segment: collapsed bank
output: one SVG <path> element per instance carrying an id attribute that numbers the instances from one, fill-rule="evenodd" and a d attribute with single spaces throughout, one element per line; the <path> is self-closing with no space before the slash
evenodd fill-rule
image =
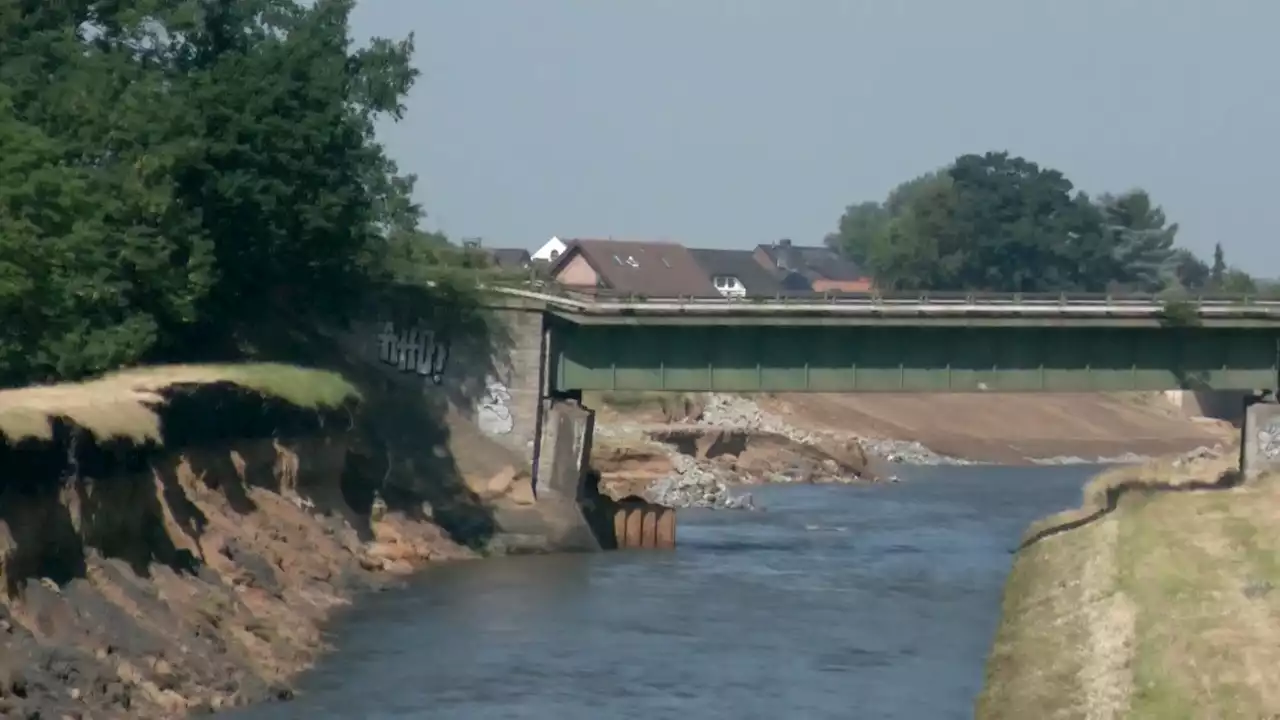
<path id="1" fill-rule="evenodd" d="M 538 498 L 516 458 L 505 458 L 491 446 L 465 460 L 458 452 L 466 437 L 424 439 L 466 426 L 423 411 L 421 395 L 397 407 L 394 390 L 366 381 L 360 389 L 336 373 L 268 365 L 161 367 L 118 373 L 87 383 L 0 392 L 0 715 L 168 717 L 291 696 L 290 681 L 324 652 L 323 621 L 360 591 L 379 588 L 428 562 L 473 558 L 494 553 L 574 548 L 599 544 L 576 497 L 550 492 Z M 548 433 L 548 478 L 585 448 L 573 428 L 591 428 L 566 409 Z M 416 408 L 407 444 L 377 427 L 398 409 Z M 379 393 L 380 419 L 365 410 L 367 394 Z M 610 510 L 607 498 L 591 505 L 601 514 Z"/>

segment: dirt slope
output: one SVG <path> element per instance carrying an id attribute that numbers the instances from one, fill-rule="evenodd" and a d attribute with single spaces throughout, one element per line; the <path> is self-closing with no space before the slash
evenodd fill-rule
<path id="1" fill-rule="evenodd" d="M 290 681 L 328 648 L 321 628 L 335 609 L 426 562 L 476 557 L 449 528 L 468 524 L 446 518 L 489 515 L 498 504 L 527 505 L 533 501 L 516 459 L 454 413 L 439 422 L 423 413 L 407 419 L 408 444 L 385 442 L 360 421 L 378 414 L 354 402 L 361 392 L 336 375 L 280 365 L 156 367 L 82 384 L 0 391 L 0 717 L 171 718 L 291 695 Z M 400 473 L 419 482 L 393 487 L 383 481 Z M 439 469 L 447 462 L 458 486 Z"/>
<path id="2" fill-rule="evenodd" d="M 1026 394 L 971 393 L 963 394 L 783 394 L 759 398 L 760 407 L 785 417 L 796 426 L 836 429 L 861 435 L 920 442 L 938 453 L 978 460 L 1017 463 L 1027 459 L 1069 455 L 1093 458 L 1133 453 L 1151 455 L 1183 451 L 1228 440 L 1233 432 L 1227 423 L 1186 417 L 1157 395 L 1136 393 Z"/>

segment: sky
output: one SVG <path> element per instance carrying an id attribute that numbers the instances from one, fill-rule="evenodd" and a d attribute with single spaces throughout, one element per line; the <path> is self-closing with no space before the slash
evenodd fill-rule
<path id="1" fill-rule="evenodd" d="M 403 171 L 418 174 L 417 198 L 428 213 L 427 226 L 455 237 L 481 237 L 486 246 L 535 248 L 552 236 L 675 240 L 696 247 L 745 248 L 787 237 L 799 244 L 817 244 L 834 229 L 846 205 L 882 198 L 895 185 L 968 153 L 1002 149 L 1059 170 L 1089 194 L 1144 187 L 1180 227 L 1179 242 L 1207 258 L 1220 241 L 1230 262 L 1260 276 L 1280 276 L 1280 2 L 1273 0 L 559 0 L 361 0 L 352 23 L 358 38 L 416 36 L 415 62 L 422 74 L 409 98 L 406 119 L 380 127 L 380 136 Z"/>

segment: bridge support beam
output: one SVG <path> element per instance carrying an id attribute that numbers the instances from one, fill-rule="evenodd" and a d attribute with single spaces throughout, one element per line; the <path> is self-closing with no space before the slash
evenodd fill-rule
<path id="1" fill-rule="evenodd" d="M 1280 470 L 1280 405 L 1274 392 L 1247 395 L 1241 425 L 1240 470 L 1243 481 L 1247 483 L 1269 472 Z"/>

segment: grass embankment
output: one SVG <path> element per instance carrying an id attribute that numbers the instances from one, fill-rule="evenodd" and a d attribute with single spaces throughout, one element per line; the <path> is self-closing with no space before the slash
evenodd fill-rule
<path id="1" fill-rule="evenodd" d="M 1085 488 L 1085 507 L 1046 519 L 1031 528 L 1006 585 L 1002 622 L 988 662 L 986 685 L 975 713 L 980 719 L 1063 718 L 1267 718 L 1280 716 L 1280 515 L 1280 481 L 1270 478 L 1239 487 L 1197 490 L 1221 477 L 1230 480 L 1233 456 L 1183 463 L 1164 461 L 1102 473 Z"/>
<path id="2" fill-rule="evenodd" d="M 162 392 L 171 386 L 231 384 L 307 409 L 335 408 L 361 396 L 354 386 L 336 373 L 271 363 L 232 365 L 174 365 L 139 368 L 115 372 L 91 381 L 0 391 L 0 436 L 12 444 L 26 440 L 48 440 L 52 435 L 51 417 L 63 417 L 90 431 L 97 439 L 121 438 L 140 443 L 161 441 L 160 417 L 155 410 L 165 402 Z"/>

